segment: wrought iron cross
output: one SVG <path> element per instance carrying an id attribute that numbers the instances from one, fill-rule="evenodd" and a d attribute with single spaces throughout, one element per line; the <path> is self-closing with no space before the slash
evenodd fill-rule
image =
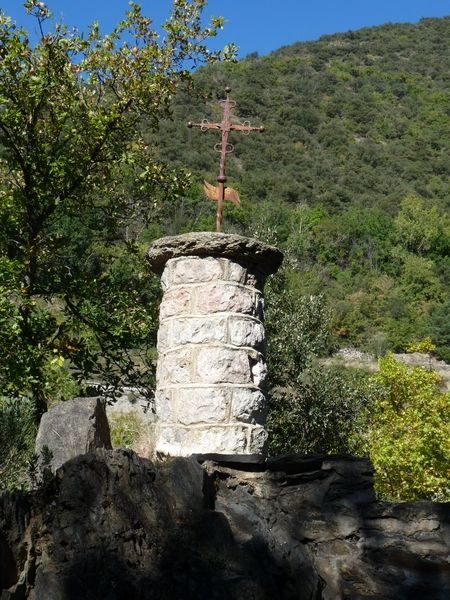
<path id="1" fill-rule="evenodd" d="M 203 119 L 201 123 L 194 123 L 190 122 L 187 124 L 189 128 L 196 127 L 200 128 L 202 132 L 212 129 L 221 131 L 221 142 L 214 145 L 214 149 L 220 153 L 220 161 L 219 174 L 217 177 L 218 186 L 216 187 L 206 183 L 204 189 L 208 197 L 217 202 L 216 213 L 216 231 L 220 232 L 222 223 L 223 213 L 223 204 L 226 199 L 239 205 L 239 197 L 236 191 L 225 187 L 226 178 L 225 171 L 226 156 L 234 151 L 234 145 L 228 142 L 228 136 L 231 131 L 239 131 L 247 135 L 252 131 L 264 132 L 264 127 L 252 127 L 249 121 L 237 122 L 233 122 L 232 119 L 237 120 L 232 113 L 232 109 L 236 106 L 236 102 L 230 99 L 231 88 L 227 86 L 225 89 L 226 98 L 218 102 L 223 108 L 223 115 L 221 123 L 210 123 L 207 119 Z"/>

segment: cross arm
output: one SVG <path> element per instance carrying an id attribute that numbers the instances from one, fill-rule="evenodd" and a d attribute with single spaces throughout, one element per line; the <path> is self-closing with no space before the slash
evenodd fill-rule
<path id="1" fill-rule="evenodd" d="M 221 130 L 221 124 L 219 123 L 210 123 L 206 121 L 202 121 L 204 122 L 198 123 L 188 122 L 187 125 L 188 128 L 192 128 L 194 127 L 202 129 L 203 131 L 209 129 Z"/>
<path id="2" fill-rule="evenodd" d="M 264 132 L 265 130 L 264 126 L 258 127 L 253 127 L 248 125 L 242 124 L 231 124 L 230 126 L 230 130 L 237 131 L 247 132 L 254 131 Z"/>

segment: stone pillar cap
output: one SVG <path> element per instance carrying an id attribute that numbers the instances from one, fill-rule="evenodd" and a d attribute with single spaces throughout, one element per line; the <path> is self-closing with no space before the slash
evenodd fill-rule
<path id="1" fill-rule="evenodd" d="M 283 261 L 283 253 L 278 249 L 253 238 L 249 238 L 238 235 L 214 232 L 194 232 L 180 235 L 161 238 L 153 242 L 150 246 L 146 256 L 150 269 L 159 275 L 163 271 L 166 263 L 169 259 L 186 256 L 213 257 L 224 257 L 252 264 L 260 271 L 267 275 L 277 271 Z"/>

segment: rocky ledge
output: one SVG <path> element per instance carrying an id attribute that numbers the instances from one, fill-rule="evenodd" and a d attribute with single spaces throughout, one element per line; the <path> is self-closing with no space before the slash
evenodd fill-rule
<path id="1" fill-rule="evenodd" d="M 351 457 L 279 457 L 263 465 L 219 464 L 208 460 L 201 465 L 192 458 L 179 458 L 155 464 L 129 451 L 102 449 L 67 461 L 45 487 L 31 494 L 4 493 L 0 498 L 0 580 L 1 600 L 191 600 L 288 600 L 364 600 L 443 600 L 450 597 L 448 550 L 450 506 L 436 503 L 385 504 L 374 501 L 371 464 Z"/>
<path id="2" fill-rule="evenodd" d="M 157 273 L 162 273 L 165 265 L 169 259 L 185 256 L 197 256 L 201 257 L 212 256 L 229 258 L 249 264 L 257 266 L 260 271 L 266 275 L 275 273 L 281 265 L 283 258 L 282 252 L 276 248 L 253 238 L 249 238 L 238 235 L 213 232 L 196 232 L 161 238 L 152 243 L 147 253 L 147 259 L 150 269 Z"/>

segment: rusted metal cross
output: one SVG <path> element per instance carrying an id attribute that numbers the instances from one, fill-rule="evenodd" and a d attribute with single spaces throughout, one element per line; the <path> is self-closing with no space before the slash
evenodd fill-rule
<path id="1" fill-rule="evenodd" d="M 220 153 L 220 161 L 219 174 L 217 177 L 218 186 L 216 187 L 205 182 L 204 190 L 208 197 L 217 202 L 216 213 L 216 231 L 220 232 L 222 224 L 224 200 L 228 200 L 239 205 L 239 197 L 236 191 L 225 187 L 226 178 L 225 171 L 226 156 L 234 151 L 234 145 L 228 142 L 229 133 L 232 131 L 239 131 L 247 135 L 252 131 L 264 132 L 264 127 L 252 127 L 249 121 L 240 122 L 236 123 L 236 118 L 232 113 L 232 109 L 236 106 L 236 102 L 230 99 L 231 88 L 227 86 L 225 89 L 226 99 L 218 101 L 223 108 L 223 115 L 221 123 L 210 123 L 207 119 L 203 119 L 201 123 L 188 123 L 188 128 L 197 127 L 204 132 L 211 129 L 221 131 L 221 142 L 215 145 L 214 149 Z"/>

